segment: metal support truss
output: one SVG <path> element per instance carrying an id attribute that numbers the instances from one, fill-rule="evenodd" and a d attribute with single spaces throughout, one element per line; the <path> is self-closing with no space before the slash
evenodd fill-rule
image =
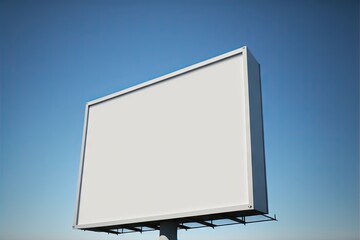
<path id="1" fill-rule="evenodd" d="M 213 228 L 217 227 L 234 225 L 241 224 L 245 225 L 247 224 L 263 222 L 272 221 L 277 221 L 276 215 L 271 216 L 264 214 L 259 215 L 251 216 L 237 216 L 229 215 L 221 218 L 206 220 L 199 218 L 188 218 L 178 221 L 178 225 L 177 228 L 187 230 L 201 228 L 209 227 Z M 113 234 L 117 235 L 121 234 L 138 232 L 140 233 L 158 230 L 160 230 L 160 225 L 156 223 L 145 223 L 138 225 L 134 226 L 130 225 L 126 225 L 103 228 L 89 229 L 85 230 L 100 232 L 105 232 L 109 234 Z"/>

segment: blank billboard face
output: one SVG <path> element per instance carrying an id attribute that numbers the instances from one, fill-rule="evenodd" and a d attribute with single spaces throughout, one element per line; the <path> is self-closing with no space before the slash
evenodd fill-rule
<path id="1" fill-rule="evenodd" d="M 249 210 L 267 212 L 266 186 L 263 143 L 259 66 L 245 47 L 234 51 L 94 101 L 87 104 L 85 123 L 75 227 L 81 229 L 137 223 Z"/>

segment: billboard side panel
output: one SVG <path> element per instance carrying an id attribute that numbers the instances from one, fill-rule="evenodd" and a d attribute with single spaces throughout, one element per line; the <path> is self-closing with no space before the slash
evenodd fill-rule
<path id="1" fill-rule="evenodd" d="M 249 89 L 249 81 L 248 54 L 248 50 L 245 46 L 243 55 L 244 55 L 243 67 L 244 77 L 245 79 L 243 87 L 244 103 L 244 112 L 243 121 L 244 121 L 246 125 L 245 129 L 246 139 L 246 153 L 247 171 L 248 175 L 247 176 L 248 185 L 249 203 L 249 208 L 253 208 L 254 207 L 254 203 L 253 180 L 253 174 L 252 157 L 252 153 L 251 130 L 251 125 L 250 104 L 251 98 L 250 100 Z"/>
<path id="2" fill-rule="evenodd" d="M 89 114 L 88 113 L 89 106 L 90 105 L 86 104 L 84 118 L 83 132 L 82 141 L 81 151 L 80 162 L 78 180 L 77 195 L 76 199 L 75 212 L 73 228 L 74 227 L 79 224 L 78 223 L 79 211 L 80 199 L 82 183 L 83 168 L 84 160 L 85 149 L 86 143 L 86 139 L 88 122 L 88 118 Z"/>
<path id="3" fill-rule="evenodd" d="M 249 50 L 247 50 L 248 72 L 249 93 L 250 105 L 250 118 L 251 142 L 252 166 L 254 209 L 259 211 L 263 213 L 268 213 L 267 190 L 266 176 L 265 157 L 264 145 L 263 124 L 262 104 L 261 87 L 260 70 L 260 66 L 256 60 L 252 55 Z"/>

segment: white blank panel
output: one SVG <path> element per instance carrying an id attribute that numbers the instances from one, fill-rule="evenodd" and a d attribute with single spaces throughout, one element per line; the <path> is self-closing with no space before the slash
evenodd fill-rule
<path id="1" fill-rule="evenodd" d="M 224 212 L 234 210 L 253 208 L 252 188 L 250 130 L 248 86 L 246 76 L 244 54 L 240 53 L 203 66 L 136 89 L 88 105 L 87 128 L 84 141 L 82 173 L 76 226 L 105 226 L 109 224 L 122 224 Z"/>

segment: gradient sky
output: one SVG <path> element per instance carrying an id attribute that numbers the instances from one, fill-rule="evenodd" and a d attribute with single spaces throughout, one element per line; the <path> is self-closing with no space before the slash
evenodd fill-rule
<path id="1" fill-rule="evenodd" d="M 270 212 L 277 214 L 279 221 L 249 225 L 185 231 L 179 231 L 179 240 L 201 240 L 273 239 L 352 240 L 359 239 L 359 1 L 78 1 L 0 1 L 1 152 L 0 165 L 0 240 L 120 239 L 145 240 L 158 239 L 158 232 L 115 236 L 72 229 L 76 195 L 84 111 L 86 102 L 171 72 L 243 46 L 248 46 L 261 65 L 269 204 Z"/>

